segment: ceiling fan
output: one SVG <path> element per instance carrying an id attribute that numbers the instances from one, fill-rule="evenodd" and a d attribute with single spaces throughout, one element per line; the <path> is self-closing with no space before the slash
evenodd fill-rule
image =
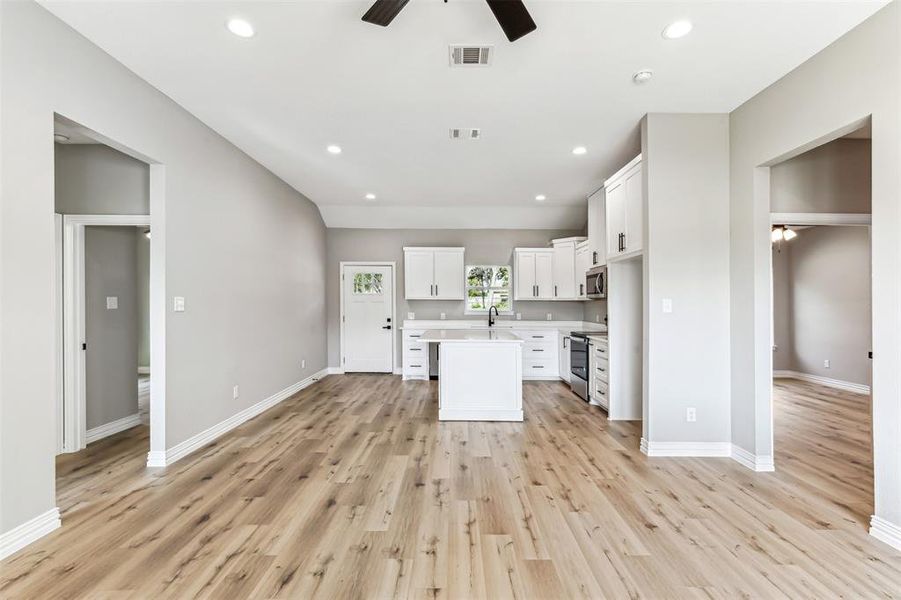
<path id="1" fill-rule="evenodd" d="M 509 41 L 513 42 L 538 28 L 521 0 L 486 0 L 489 6 Z M 410 0 L 377 0 L 362 17 L 363 21 L 382 26 L 388 26 Z"/>

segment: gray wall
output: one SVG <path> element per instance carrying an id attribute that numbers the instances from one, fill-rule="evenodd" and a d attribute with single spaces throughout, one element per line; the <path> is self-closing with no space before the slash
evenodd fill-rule
<path id="1" fill-rule="evenodd" d="M 152 256 L 162 295 L 151 300 L 166 337 L 166 369 L 155 363 L 155 395 L 165 394 L 165 414 L 156 413 L 164 426 L 151 429 L 151 445 L 161 452 L 322 369 L 326 366 L 325 228 L 316 206 L 114 59 L 33 2 L 1 2 L 0 7 L 0 170 L 0 260 L 3 275 L 0 290 L 0 417 L 0 532 L 5 532 L 55 507 L 56 428 L 53 317 L 51 290 L 53 257 L 54 169 L 53 121 L 55 112 L 96 131 L 157 166 L 151 167 Z M 187 312 L 171 312 L 174 295 L 186 296 Z M 231 399 L 234 384 L 240 384 L 240 399 Z"/>
<path id="2" fill-rule="evenodd" d="M 794 370 L 793 351 L 792 291 L 791 278 L 790 246 L 783 244 L 779 247 L 774 247 L 773 252 L 773 329 L 774 335 L 773 370 Z"/>
<path id="3" fill-rule="evenodd" d="M 135 228 L 136 261 L 138 308 L 138 367 L 150 367 L 150 241 L 144 233 L 145 227 Z"/>
<path id="4" fill-rule="evenodd" d="M 841 138 L 773 166 L 770 174 L 771 212 L 792 213 L 820 212 L 825 213 L 870 213 L 871 167 L 871 143 L 869 139 L 851 139 Z"/>
<path id="5" fill-rule="evenodd" d="M 483 317 L 464 315 L 464 301 L 408 301 L 404 299 L 404 275 L 403 246 L 462 246 L 466 248 L 465 259 L 466 264 L 513 264 L 513 248 L 518 247 L 546 247 L 551 239 L 580 235 L 580 231 L 562 230 L 459 230 L 353 229 L 331 228 L 327 230 L 328 275 L 326 284 L 328 312 L 328 357 L 330 366 L 340 366 L 339 347 L 340 343 L 339 306 L 340 294 L 339 279 L 340 261 L 397 261 L 397 318 L 401 323 L 409 312 L 414 312 L 416 319 L 438 319 L 443 311 L 447 319 L 464 318 L 478 319 Z M 582 302 L 544 302 L 514 301 L 514 311 L 522 314 L 522 319 L 546 319 L 547 313 L 551 313 L 554 320 L 583 320 L 586 309 L 600 314 L 602 323 L 606 311 L 605 302 L 592 302 L 593 308 L 585 308 Z M 397 332 L 397 366 L 401 365 L 402 346 Z M 500 317 L 507 320 L 514 317 Z"/>
<path id="6" fill-rule="evenodd" d="M 774 298 L 787 297 L 787 306 L 775 305 L 774 326 L 777 340 L 782 339 L 784 344 L 776 353 L 778 364 L 774 361 L 774 369 L 783 369 L 865 385 L 870 385 L 870 361 L 867 356 L 871 343 L 870 277 L 870 248 L 868 227 L 821 226 L 799 230 L 798 238 L 783 244 L 784 249 L 773 262 L 788 262 L 781 270 L 782 277 L 774 277 Z M 831 368 L 824 368 L 824 360 L 830 360 Z"/>
<path id="7" fill-rule="evenodd" d="M 901 169 L 901 49 L 898 32 L 901 27 L 901 6 L 895 1 L 731 113 L 730 219 L 732 443 L 757 456 L 772 456 L 772 328 L 771 313 L 768 173 L 761 166 L 775 164 L 832 139 L 871 114 L 872 118 L 872 309 L 875 326 L 873 330 L 873 433 L 876 516 L 901 527 L 901 309 Z"/>
<path id="8" fill-rule="evenodd" d="M 86 354 L 86 412 L 87 430 L 134 414 L 138 413 L 137 377 L 139 333 L 136 244 L 134 227 L 103 227 L 85 227 L 85 335 L 88 346 Z M 118 300 L 118 309 L 106 309 L 107 296 L 115 296 Z"/>
<path id="9" fill-rule="evenodd" d="M 102 144 L 65 144 L 55 143 L 54 147 L 55 205 L 57 214 L 149 214 L 149 165 Z"/>
<path id="10" fill-rule="evenodd" d="M 651 114 L 647 115 L 642 126 L 642 142 L 646 224 L 644 261 L 645 299 L 644 391 L 646 395 L 645 436 L 651 442 L 729 442 L 729 204 L 729 120 L 726 114 Z M 696 407 L 697 422 L 686 422 L 686 408 Z M 662 300 L 672 299 L 672 313 L 662 313 Z"/>

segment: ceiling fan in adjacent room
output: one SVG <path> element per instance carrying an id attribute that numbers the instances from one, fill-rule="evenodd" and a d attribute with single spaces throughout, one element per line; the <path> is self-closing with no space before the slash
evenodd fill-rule
<path id="1" fill-rule="evenodd" d="M 521 0 L 486 0 L 490 8 L 509 41 L 513 42 L 538 28 Z M 377 0 L 362 17 L 363 21 L 382 26 L 388 26 L 409 0 Z"/>

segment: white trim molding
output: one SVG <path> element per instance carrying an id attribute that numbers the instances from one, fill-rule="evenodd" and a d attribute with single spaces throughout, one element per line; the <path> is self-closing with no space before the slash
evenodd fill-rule
<path id="1" fill-rule="evenodd" d="M 328 375 L 341 375 L 345 374 L 344 368 L 340 367 L 336 367 L 332 366 L 327 368 L 326 371 Z"/>
<path id="2" fill-rule="evenodd" d="M 875 538 L 889 545 L 898 550 L 901 550 L 901 526 L 895 524 L 873 514 L 871 518 L 869 534 Z"/>
<path id="3" fill-rule="evenodd" d="M 731 443 L 727 442 L 653 442 L 641 437 L 640 451 L 650 457 L 730 457 L 732 453 Z"/>
<path id="4" fill-rule="evenodd" d="M 50 510 L 0 535 L 0 561 L 62 526 L 58 506 Z"/>
<path id="5" fill-rule="evenodd" d="M 141 415 L 136 413 L 108 423 L 107 423 L 91 429 L 87 430 L 85 440 L 87 445 L 91 443 L 142 424 Z"/>
<path id="6" fill-rule="evenodd" d="M 170 465 L 208 444 L 247 421 L 269 409 L 303 389 L 318 381 L 328 374 L 328 369 L 324 369 L 294 384 L 243 410 L 213 426 L 164 451 L 152 451 L 148 453 L 147 467 L 165 467 Z"/>
<path id="7" fill-rule="evenodd" d="M 788 370 L 776 370 L 772 373 L 774 378 L 789 378 L 807 382 L 814 383 L 847 391 L 863 394 L 870 394 L 871 388 L 867 385 L 834 379 Z"/>
<path id="8" fill-rule="evenodd" d="M 871 215 L 867 213 L 771 213 L 771 221 L 773 225 L 783 225 L 816 226 L 820 225 L 831 226 L 870 226 L 872 219 Z"/>
<path id="9" fill-rule="evenodd" d="M 753 471 L 758 472 L 771 472 L 775 471 L 775 465 L 773 456 L 756 455 L 732 443 L 732 449 L 731 458 L 740 464 Z"/>

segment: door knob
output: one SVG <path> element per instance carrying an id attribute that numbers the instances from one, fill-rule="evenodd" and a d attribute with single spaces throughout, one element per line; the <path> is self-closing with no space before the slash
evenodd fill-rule
<path id="1" fill-rule="evenodd" d="M 388 330 L 392 329 L 392 327 L 389 323 L 389 325 L 383 326 L 382 329 L 384 329 Z"/>

